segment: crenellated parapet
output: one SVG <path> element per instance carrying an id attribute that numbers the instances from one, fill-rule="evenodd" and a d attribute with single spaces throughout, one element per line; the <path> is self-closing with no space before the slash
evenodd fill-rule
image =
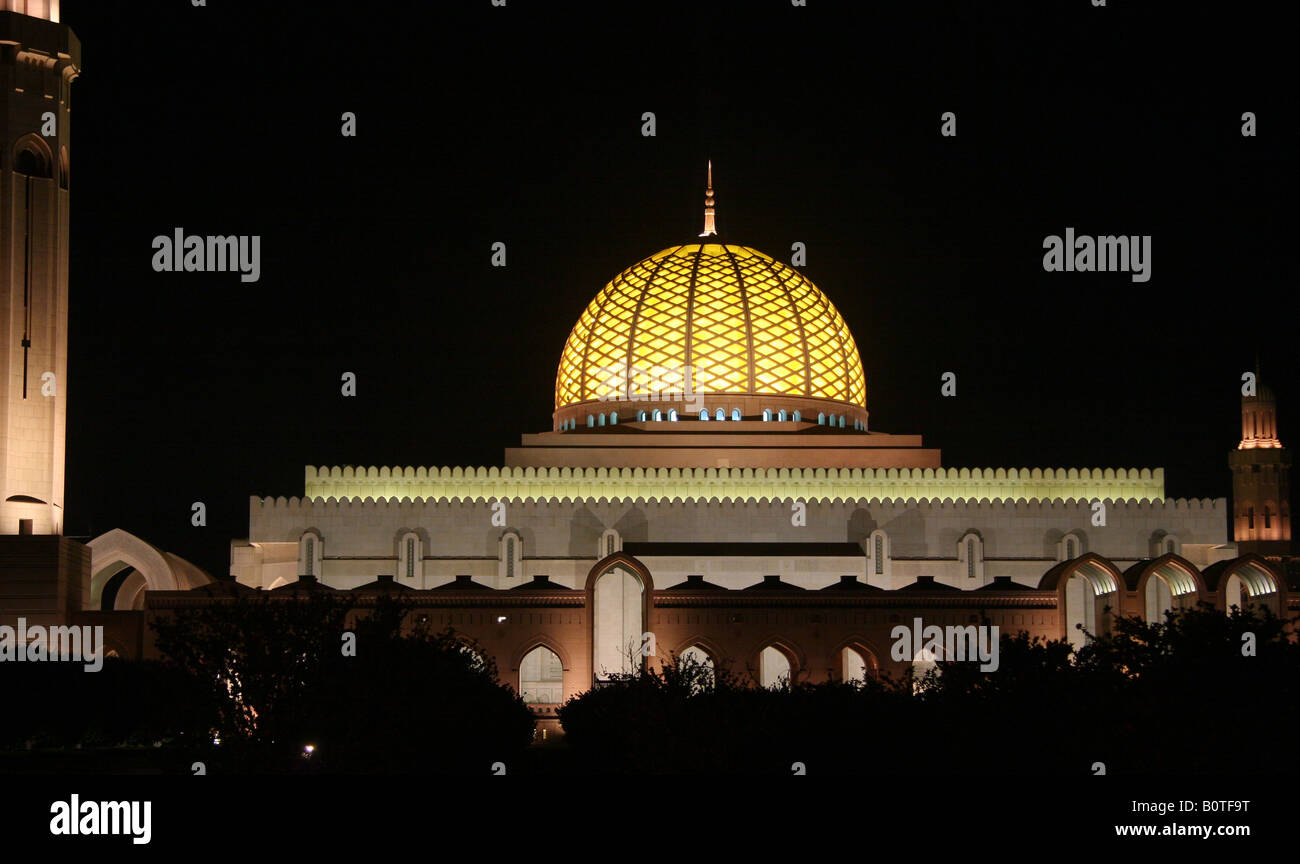
<path id="1" fill-rule="evenodd" d="M 728 468 L 414 467 L 305 467 L 305 497 L 310 499 L 435 500 L 551 500 L 772 501 L 776 500 L 843 501 L 1009 502 L 1024 501 L 1164 501 L 1164 469 L 916 468 Z"/>

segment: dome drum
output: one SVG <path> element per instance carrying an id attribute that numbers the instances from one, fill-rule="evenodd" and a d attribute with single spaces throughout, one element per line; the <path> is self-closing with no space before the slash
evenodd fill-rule
<path id="1" fill-rule="evenodd" d="M 607 428 L 613 431 L 619 427 L 658 428 L 661 423 L 673 422 L 673 411 L 676 416 L 675 431 L 683 431 L 676 423 L 693 423 L 691 431 L 737 431 L 737 422 L 763 424 L 760 428 L 777 431 L 783 428 L 793 429 L 820 425 L 851 430 L 866 430 L 869 412 L 860 406 L 834 400 L 799 397 L 738 394 L 702 394 L 688 400 L 675 399 L 591 400 L 560 408 L 553 413 L 553 429 L 559 431 L 570 429 Z M 707 411 L 707 421 L 701 419 L 700 411 Z M 842 428 L 839 420 L 844 417 Z"/>

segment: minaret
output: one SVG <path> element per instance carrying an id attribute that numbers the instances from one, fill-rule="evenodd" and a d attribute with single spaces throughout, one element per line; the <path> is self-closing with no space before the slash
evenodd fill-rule
<path id="1" fill-rule="evenodd" d="M 1242 398 L 1242 437 L 1237 449 L 1228 454 L 1233 477 L 1233 537 L 1242 553 L 1253 552 L 1264 555 L 1289 554 L 1291 542 L 1290 507 L 1288 474 L 1291 458 L 1278 437 L 1275 396 L 1270 388 L 1260 383 L 1257 370 L 1255 395 Z"/>
<path id="2" fill-rule="evenodd" d="M 0 0 L 0 29 L 0 340 L 5 340 L 0 350 L 0 534 L 60 534 L 63 526 L 66 401 L 67 394 L 70 89 L 80 70 L 80 43 L 70 29 L 59 22 L 59 0 Z"/>
<path id="3" fill-rule="evenodd" d="M 715 227 L 714 192 L 712 184 L 711 165 L 711 159 L 708 163 L 708 175 L 705 204 L 704 217 L 704 231 L 698 236 L 703 237 L 718 235 Z"/>

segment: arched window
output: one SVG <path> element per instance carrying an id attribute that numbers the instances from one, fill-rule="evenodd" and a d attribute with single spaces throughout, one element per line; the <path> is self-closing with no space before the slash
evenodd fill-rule
<path id="1" fill-rule="evenodd" d="M 15 173 L 40 178 L 49 178 L 53 177 L 51 156 L 45 144 L 33 136 L 25 136 L 16 146 L 14 152 L 13 169 Z"/>
<path id="2" fill-rule="evenodd" d="M 724 409 L 720 407 L 716 409 L 715 416 L 716 421 L 724 421 L 725 417 Z"/>
<path id="3" fill-rule="evenodd" d="M 772 417 L 772 413 L 770 409 L 764 409 L 762 416 L 763 421 L 767 422 L 771 421 Z"/>
<path id="4" fill-rule="evenodd" d="M 637 416 L 638 422 L 645 422 L 647 419 L 647 412 L 644 410 L 638 410 Z"/>
<path id="5" fill-rule="evenodd" d="M 714 682 L 715 666 L 713 659 L 709 653 L 699 645 L 692 645 L 683 651 L 678 659 L 678 669 L 692 669 L 691 682 L 693 692 L 699 692 L 711 690 Z"/>
<path id="6" fill-rule="evenodd" d="M 603 412 L 598 415 L 597 420 L 597 426 L 602 427 L 606 425 L 606 416 Z"/>
<path id="7" fill-rule="evenodd" d="M 612 528 L 604 531 L 599 541 L 598 552 L 597 558 L 607 557 L 622 549 L 621 538 L 617 530 Z"/>
<path id="8" fill-rule="evenodd" d="M 773 646 L 766 646 L 760 654 L 759 661 L 760 685 L 765 688 L 773 688 L 784 689 L 790 687 L 791 673 L 791 665 L 789 659 L 784 652 Z"/>
<path id="9" fill-rule="evenodd" d="M 595 419 L 593 415 L 589 414 L 587 416 L 587 426 L 592 429 L 595 425 Z"/>
<path id="10" fill-rule="evenodd" d="M 706 650 L 697 645 L 692 645 L 682 652 L 682 658 L 700 666 L 706 667 L 710 669 L 714 668 L 713 660 Z"/>
<path id="11" fill-rule="evenodd" d="M 593 677 L 597 680 L 607 679 L 611 675 L 632 673 L 641 661 L 640 648 L 643 634 L 646 630 L 644 618 L 644 585 L 636 575 L 620 567 L 615 567 L 600 575 L 594 582 L 592 595 L 593 611 Z"/>
<path id="12" fill-rule="evenodd" d="M 780 409 L 778 413 L 778 422 L 787 422 L 787 413 L 784 409 Z"/>
<path id="13" fill-rule="evenodd" d="M 422 542 L 418 534 L 414 532 L 408 532 L 399 537 L 398 548 L 398 576 L 414 582 L 422 578 L 423 574 L 423 555 Z"/>
<path id="14" fill-rule="evenodd" d="M 845 425 L 845 416 L 840 414 L 839 419 L 839 427 L 844 429 Z"/>
<path id="15" fill-rule="evenodd" d="M 514 529 L 508 529 L 499 540 L 498 585 L 502 587 L 513 587 L 510 583 L 515 577 L 524 575 L 522 563 L 522 539 Z"/>
<path id="16" fill-rule="evenodd" d="M 976 532 L 972 531 L 964 535 L 959 542 L 959 558 L 964 566 L 965 577 L 970 580 L 983 581 L 984 577 L 983 546 L 982 538 Z"/>
<path id="17" fill-rule="evenodd" d="M 843 682 L 863 682 L 872 677 L 873 667 L 861 651 L 853 647 L 844 647 L 841 652 L 842 678 Z"/>
<path id="18" fill-rule="evenodd" d="M 707 421 L 710 419 L 708 409 L 701 409 L 699 416 L 700 421 Z"/>
<path id="19" fill-rule="evenodd" d="M 890 547 L 888 534 L 882 529 L 878 528 L 871 533 L 865 546 L 865 551 L 870 563 L 869 573 L 887 580 L 891 577 L 890 554 Z"/>
<path id="20" fill-rule="evenodd" d="M 733 422 L 739 422 L 742 418 L 741 412 L 739 408 L 734 408 L 731 413 L 731 418 Z"/>
<path id="21" fill-rule="evenodd" d="M 299 546 L 298 574 L 317 577 L 321 577 L 321 563 L 323 559 L 323 544 L 320 537 L 313 531 L 307 531 L 300 537 Z"/>
<path id="22" fill-rule="evenodd" d="M 659 409 L 655 409 L 653 413 L 653 420 L 657 422 L 662 420 L 662 411 Z"/>
<path id="23" fill-rule="evenodd" d="M 794 422 L 801 422 L 802 418 L 801 412 L 798 410 L 794 410 L 792 418 Z"/>
<path id="24" fill-rule="evenodd" d="M 1072 537 L 1067 539 L 1066 544 L 1066 559 L 1071 560 L 1076 557 L 1075 550 L 1075 541 Z"/>
<path id="25" fill-rule="evenodd" d="M 678 413 L 676 409 L 670 409 L 668 413 L 668 420 L 674 422 L 678 420 Z"/>
<path id="26" fill-rule="evenodd" d="M 817 421 L 819 425 L 826 425 L 826 416 L 824 412 L 819 412 Z"/>
<path id="27" fill-rule="evenodd" d="M 539 645 L 526 654 L 520 665 L 520 694 L 526 704 L 559 704 L 563 698 L 563 667 L 559 656 L 545 646 Z"/>
<path id="28" fill-rule="evenodd" d="M 617 425 L 618 419 L 618 412 L 611 412 L 610 414 L 609 421 L 610 425 Z"/>

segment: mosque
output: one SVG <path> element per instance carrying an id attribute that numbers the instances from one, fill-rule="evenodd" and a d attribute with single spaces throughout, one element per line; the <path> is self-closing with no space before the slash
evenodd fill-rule
<path id="1" fill-rule="evenodd" d="M 248 536 L 231 543 L 229 576 L 219 578 L 120 529 L 83 543 L 62 536 L 68 302 L 69 92 L 81 64 L 77 37 L 37 0 L 27 0 L 34 12 L 0 11 L 4 112 L 0 112 L 0 306 L 12 344 L 0 355 L 5 391 L 0 396 L 0 624 L 16 619 L 105 625 L 108 644 L 124 656 L 153 656 L 149 618 L 186 606 L 266 593 L 288 600 L 317 592 L 353 592 L 359 601 L 394 592 L 412 600 L 421 621 L 471 637 L 544 719 L 565 700 L 640 662 L 686 653 L 769 685 L 902 673 L 907 663 L 891 658 L 890 631 L 896 624 L 991 625 L 1078 644 L 1122 614 L 1157 620 L 1166 610 L 1208 601 L 1221 608 L 1256 602 L 1278 613 L 1300 613 L 1300 595 L 1284 578 L 1283 557 L 1290 553 L 1289 456 L 1277 434 L 1275 397 L 1265 386 L 1242 400 L 1243 438 L 1229 458 L 1235 499 L 1166 499 L 1162 468 L 949 468 L 920 435 L 883 432 L 870 423 L 867 377 L 852 332 L 831 298 L 797 268 L 719 235 L 710 165 L 701 234 L 648 255 L 613 277 L 581 311 L 559 354 L 551 426 L 505 449 L 503 464 L 477 467 L 306 467 L 301 496 L 250 498 Z M 58 134 L 41 135 L 42 113 L 58 110 Z M 40 395 L 43 372 L 61 383 L 53 395 Z"/>

